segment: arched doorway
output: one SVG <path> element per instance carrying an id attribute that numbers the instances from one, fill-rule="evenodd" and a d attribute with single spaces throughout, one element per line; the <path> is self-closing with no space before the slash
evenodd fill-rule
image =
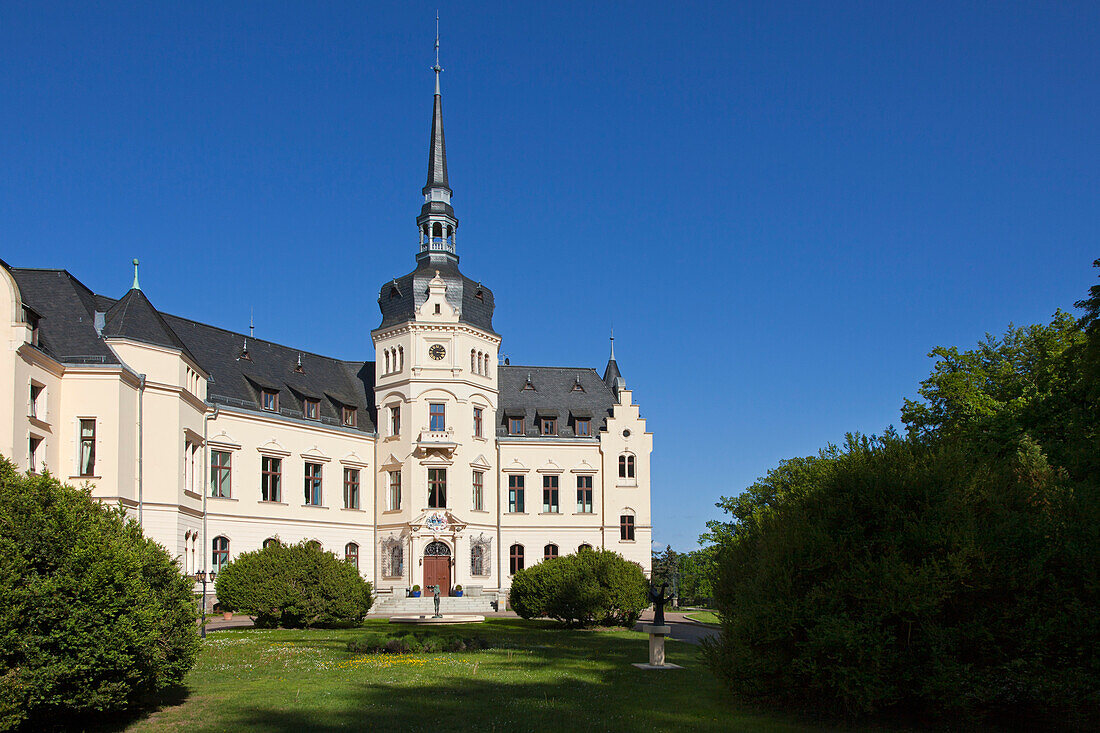
<path id="1" fill-rule="evenodd" d="M 425 547 L 423 562 L 423 572 L 424 578 L 423 587 L 425 596 L 431 595 L 431 586 L 435 585 L 439 586 L 441 596 L 448 596 L 451 585 L 451 550 L 444 542 L 434 541 Z"/>

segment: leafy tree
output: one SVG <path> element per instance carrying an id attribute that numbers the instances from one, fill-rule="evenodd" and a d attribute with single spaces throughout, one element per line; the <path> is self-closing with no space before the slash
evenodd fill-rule
<path id="1" fill-rule="evenodd" d="M 974 349 L 936 348 L 934 372 L 920 386 L 921 401 L 906 400 L 902 413 L 908 436 L 850 436 L 842 447 L 830 446 L 815 456 L 784 461 L 741 495 L 720 500 L 730 519 L 710 521 L 704 540 L 717 544 L 716 604 L 723 618 L 722 635 L 705 650 L 713 668 L 738 695 L 859 715 L 897 709 L 954 714 L 1022 716 L 1095 723 L 1100 705 L 1100 598 L 1100 430 L 1100 284 L 1078 305 L 1086 312 L 1079 322 L 1060 310 L 1049 324 L 1010 329 L 1000 338 L 988 337 Z"/>
<path id="2" fill-rule="evenodd" d="M 180 683 L 194 661 L 199 648 L 191 579 L 184 577 L 163 547 L 143 536 L 140 527 L 119 508 L 109 508 L 92 498 L 89 490 L 65 486 L 51 476 L 20 475 L 9 461 L 0 457 L 0 654 L 0 728 L 11 728 L 30 718 L 61 718 L 117 711 L 135 706 L 147 696 Z"/>
<path id="3" fill-rule="evenodd" d="M 224 609 L 255 615 L 257 625 L 293 627 L 354 623 L 361 622 L 371 606 L 372 585 L 363 579 L 354 566 L 323 550 L 314 543 L 305 541 L 291 545 L 276 543 L 262 549 L 241 554 L 222 569 L 215 580 L 218 599 Z"/>

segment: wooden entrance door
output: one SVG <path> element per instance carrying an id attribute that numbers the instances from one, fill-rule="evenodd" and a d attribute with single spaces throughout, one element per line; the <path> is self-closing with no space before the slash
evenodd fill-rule
<path id="1" fill-rule="evenodd" d="M 450 587 L 450 556 L 425 556 L 423 560 L 424 578 L 424 596 L 432 596 L 431 586 L 438 585 L 440 589 L 440 596 L 448 596 Z"/>

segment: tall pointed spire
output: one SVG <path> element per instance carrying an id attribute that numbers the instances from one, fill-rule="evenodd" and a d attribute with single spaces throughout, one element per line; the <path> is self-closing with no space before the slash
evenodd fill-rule
<path id="1" fill-rule="evenodd" d="M 443 70 L 439 61 L 439 17 L 436 13 L 435 64 L 431 68 L 435 75 L 435 85 L 433 115 L 430 140 L 427 181 L 422 190 L 425 202 L 417 219 L 419 234 L 419 250 L 420 254 L 436 252 L 455 256 L 455 234 L 458 223 L 451 205 L 452 190 L 449 185 L 442 114 L 442 101 L 440 87 L 440 75 Z"/>
<path id="2" fill-rule="evenodd" d="M 431 68 L 435 74 L 435 83 L 434 104 L 429 157 L 427 182 L 423 190 L 423 194 L 428 194 L 434 188 L 443 188 L 450 194 L 448 179 L 445 142 L 442 117 L 442 107 L 440 85 L 440 75 L 443 70 L 439 62 L 439 17 L 437 12 L 436 21 L 435 64 Z"/>

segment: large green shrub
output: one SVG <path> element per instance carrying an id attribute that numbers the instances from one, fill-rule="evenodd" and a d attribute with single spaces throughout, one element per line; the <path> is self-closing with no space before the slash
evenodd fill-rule
<path id="1" fill-rule="evenodd" d="M 360 622 L 372 606 L 372 585 L 362 578 L 354 566 L 321 549 L 314 543 L 302 542 L 294 545 L 275 543 L 263 549 L 241 554 L 218 573 L 215 583 L 218 600 L 224 609 L 254 615 L 258 625 L 293 627 L 354 623 Z"/>
<path id="2" fill-rule="evenodd" d="M 649 605 L 648 584 L 640 566 L 611 551 L 586 549 L 574 554 L 550 559 L 518 572 L 514 577 L 509 595 L 509 606 L 524 618 L 550 617 L 572 626 L 585 626 L 597 623 L 633 626 L 643 609 Z"/>
<path id="3" fill-rule="evenodd" d="M 143 536 L 140 527 L 120 509 L 106 507 L 84 490 L 66 486 L 49 476 L 20 475 L 7 459 L 0 460 L 0 728 L 12 728 L 28 718 L 65 717 L 120 710 L 136 705 L 141 698 L 179 683 L 193 663 L 199 648 L 191 580 L 181 575 L 178 567 L 162 546 Z"/>

